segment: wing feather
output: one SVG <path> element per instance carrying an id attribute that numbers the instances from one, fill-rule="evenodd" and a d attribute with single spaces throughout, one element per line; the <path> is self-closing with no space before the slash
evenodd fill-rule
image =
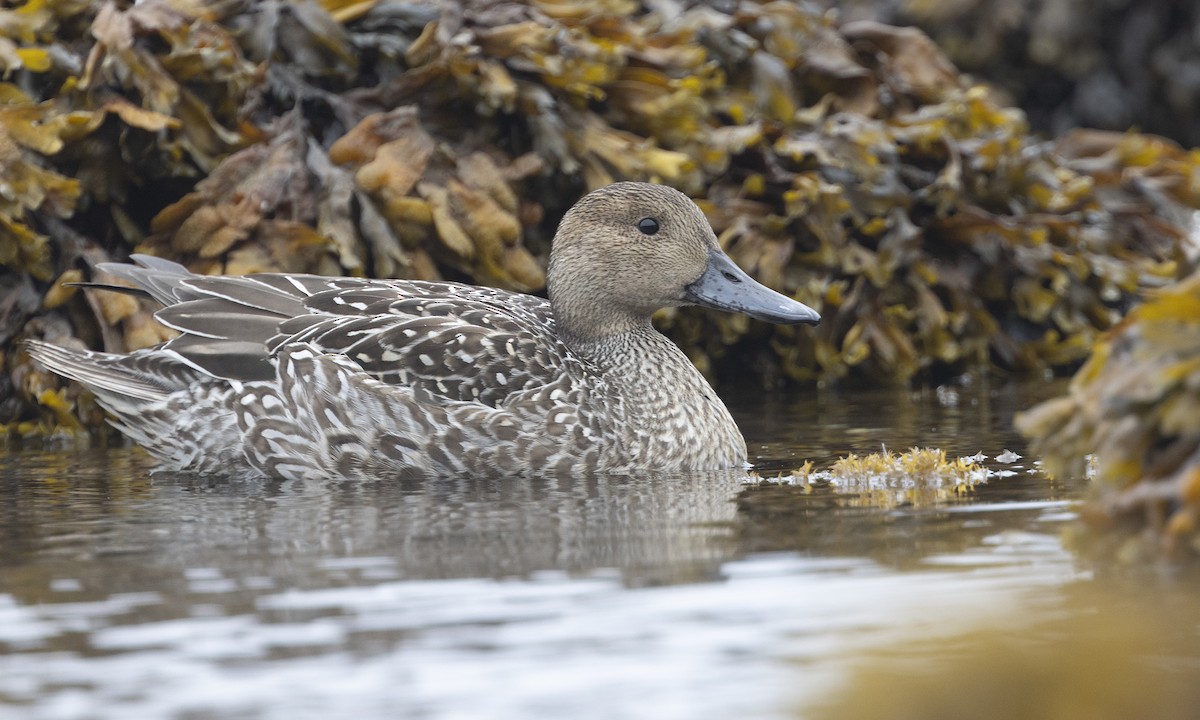
<path id="1" fill-rule="evenodd" d="M 247 276 L 198 276 L 172 262 L 138 255 L 138 266 L 105 264 L 103 269 L 135 284 L 166 305 L 156 317 L 182 334 L 163 346 L 190 365 L 213 376 L 229 380 L 266 380 L 272 378 L 277 356 L 288 348 L 304 344 L 319 352 L 348 357 L 371 377 L 386 383 L 409 386 L 436 401 L 473 401 L 496 407 L 515 394 L 551 383 L 561 375 L 563 358 L 569 354 L 556 337 L 548 302 L 535 296 L 445 282 L 359 279 L 287 274 L 262 274 Z"/>

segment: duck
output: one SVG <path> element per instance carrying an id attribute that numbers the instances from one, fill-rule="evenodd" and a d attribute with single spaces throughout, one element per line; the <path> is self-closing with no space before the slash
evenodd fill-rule
<path id="1" fill-rule="evenodd" d="M 684 473 L 747 467 L 747 445 L 725 404 L 685 354 L 652 326 L 651 316 L 661 308 L 694 305 L 740 313 L 775 324 L 817 324 L 818 311 L 755 281 L 724 252 L 703 212 L 686 194 L 665 185 L 621 181 L 589 192 L 566 212 L 553 238 L 546 276 L 546 297 L 454 282 L 317 276 L 304 274 L 198 275 L 176 263 L 148 255 L 131 255 L 132 263 L 100 263 L 97 268 L 129 284 L 100 287 L 143 295 L 161 303 L 156 319 L 179 334 L 158 346 L 126 353 L 73 350 L 30 339 L 27 349 L 41 367 L 84 385 L 110 414 L 109 422 L 156 458 L 159 470 L 286 479 L 422 477 L 457 475 L 509 476 L 536 473 Z"/>

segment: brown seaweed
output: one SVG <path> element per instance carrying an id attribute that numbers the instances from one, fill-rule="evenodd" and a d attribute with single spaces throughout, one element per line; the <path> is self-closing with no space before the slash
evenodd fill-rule
<path id="1" fill-rule="evenodd" d="M 764 382 L 850 379 L 887 382 L 988 367 L 1013 373 L 1074 367 L 1142 292 L 1185 273 L 1184 223 L 1200 200 L 1193 181 L 1200 157 L 1153 136 L 1076 131 L 1050 143 L 1030 135 L 1023 114 L 959 73 L 923 32 L 871 22 L 838 23 L 836 16 L 792 3 L 745 0 L 716 7 L 571 0 L 461 3 L 387 0 L 266 2 L 31 0 L 0 15 L 0 53 L 9 81 L 0 84 L 0 149 L 12 190 L 0 198 L 0 268 L 10 292 L 61 293 L 63 274 L 136 250 L 172 257 L 201 272 L 299 271 L 428 279 L 443 277 L 538 291 L 554 222 L 581 192 L 617 180 L 649 180 L 678 186 L 698 199 L 733 258 L 767 284 L 821 309 L 825 320 L 818 328 L 766 328 L 738 316 L 682 311 L 663 312 L 658 320 L 700 366 L 719 375 L 757 373 Z M 13 302 L 11 339 L 43 333 L 34 321 L 49 314 L 69 321 L 68 335 L 111 350 L 153 343 L 141 306 L 116 314 L 97 311 L 102 302 L 68 294 L 49 307 Z M 17 390 L 29 409 L 37 407 L 37 395 Z"/>
<path id="2" fill-rule="evenodd" d="M 1112 533 L 1117 542 L 1107 541 L 1098 544 L 1136 558 L 1145 547 L 1154 548 L 1200 552 L 1200 275 L 1199 271 L 1178 284 L 1153 294 L 1097 345 L 1093 354 L 1073 379 L 1067 394 L 1042 404 L 1018 417 L 1018 428 L 1030 438 L 1034 451 L 1043 455 L 1046 471 L 1059 476 L 1080 476 L 1091 471 L 1096 498 L 1085 516 L 1097 528 L 1117 527 L 1132 532 L 1133 544 L 1125 545 L 1130 533 Z"/>

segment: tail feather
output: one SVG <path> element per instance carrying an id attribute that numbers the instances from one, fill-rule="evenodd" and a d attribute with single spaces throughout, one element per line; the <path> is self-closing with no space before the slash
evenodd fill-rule
<path id="1" fill-rule="evenodd" d="M 99 395 L 112 395 L 137 401 L 157 401 L 165 397 L 168 391 L 162 384 L 122 364 L 114 362 L 127 356 L 91 351 L 74 351 L 37 340 L 28 340 L 25 345 L 33 359 L 44 368 L 64 377 L 78 382 Z"/>
<path id="2" fill-rule="evenodd" d="M 163 305 L 169 306 L 184 300 L 193 298 L 196 294 L 191 292 L 182 284 L 184 280 L 197 277 L 183 266 L 176 263 L 151 256 L 138 254 L 130 257 L 139 265 L 112 262 L 98 264 L 97 269 L 132 283 Z"/>
<path id="3" fill-rule="evenodd" d="M 32 358 L 44 368 L 79 383 L 93 392 L 104 405 L 116 413 L 130 412 L 143 405 L 162 402 L 173 393 L 186 388 L 201 379 L 201 374 L 183 359 L 168 351 L 140 351 L 124 355 L 85 350 L 77 351 L 31 339 L 24 343 Z"/>
<path id="4" fill-rule="evenodd" d="M 127 355 L 71 350 L 36 340 L 28 340 L 25 345 L 35 361 L 46 369 L 80 383 L 94 393 L 100 405 L 111 413 L 110 423 L 157 458 L 167 470 L 189 468 L 199 471 L 218 472 L 244 464 L 240 449 L 240 435 L 234 415 L 228 408 L 229 396 L 234 392 L 227 384 L 206 382 L 204 376 L 168 351 L 142 351 Z"/>

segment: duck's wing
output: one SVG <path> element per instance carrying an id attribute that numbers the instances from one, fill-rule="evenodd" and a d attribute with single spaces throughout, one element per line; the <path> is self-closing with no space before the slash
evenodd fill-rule
<path id="1" fill-rule="evenodd" d="M 555 334 L 547 300 L 528 295 L 456 284 L 397 281 L 347 282 L 335 279 L 331 287 L 304 300 L 309 312 L 282 322 L 266 347 L 274 355 L 282 349 L 302 343 L 331 354 L 345 355 L 376 380 L 425 391 L 430 397 L 454 401 L 473 401 L 496 407 L 512 394 L 553 383 L 560 375 L 568 351 Z"/>
<path id="2" fill-rule="evenodd" d="M 167 305 L 155 317 L 181 334 L 160 349 L 191 367 L 213 377 L 239 381 L 270 380 L 276 376 L 275 358 L 282 349 L 302 343 L 321 352 L 346 356 L 379 381 L 421 389 L 434 399 L 474 401 L 496 406 L 513 393 L 545 385 L 558 378 L 567 352 L 556 336 L 548 301 L 529 295 L 451 283 L 326 277 L 294 274 L 261 274 L 245 276 L 202 276 L 189 273 L 181 265 L 138 257 L 141 266 L 106 264 L 101 268 L 137 285 L 137 289 Z"/>
<path id="3" fill-rule="evenodd" d="M 136 283 L 152 297 L 167 305 L 155 314 L 157 320 L 181 333 L 158 349 L 207 375 L 222 379 L 243 381 L 268 380 L 275 377 L 275 366 L 266 343 L 286 320 L 311 313 L 304 303 L 310 295 L 324 289 L 328 278 L 300 275 L 203 276 L 186 273 L 182 275 L 151 267 L 143 268 L 107 264 L 100 267 L 110 273 L 120 269 L 119 277 Z"/>

